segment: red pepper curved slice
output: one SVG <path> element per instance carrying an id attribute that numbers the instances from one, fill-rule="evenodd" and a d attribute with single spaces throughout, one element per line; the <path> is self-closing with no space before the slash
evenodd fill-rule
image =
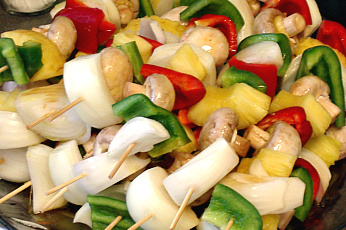
<path id="1" fill-rule="evenodd" d="M 195 104 L 201 100 L 206 94 L 206 90 L 203 84 L 200 80 L 195 77 L 191 75 L 182 73 L 162 67 L 148 64 L 143 64 L 140 72 L 145 78 L 155 73 L 162 74 L 166 76 L 170 80 L 174 87 L 176 94 L 175 104 L 172 110 L 187 108 Z"/>
<path id="2" fill-rule="evenodd" d="M 309 173 L 313 181 L 313 200 L 315 200 L 317 194 L 320 186 L 320 178 L 316 169 L 307 161 L 301 158 L 298 158 L 295 163 L 295 166 L 298 167 L 304 167 Z"/>
<path id="3" fill-rule="evenodd" d="M 235 55 L 230 59 L 229 63 L 229 67 L 233 66 L 238 69 L 245 70 L 253 73 L 257 75 L 266 83 L 267 87 L 267 89 L 266 94 L 271 97 L 274 97 L 276 91 L 277 83 L 277 69 L 276 65 L 272 64 L 259 64 L 247 63 L 237 59 Z"/>
<path id="4" fill-rule="evenodd" d="M 318 30 L 316 38 L 323 43 L 328 45 L 346 55 L 346 28 L 337 22 L 327 20 L 323 20 Z"/>
<path id="5" fill-rule="evenodd" d="M 114 33 L 116 29 L 115 25 L 105 20 L 105 16 L 102 10 L 95 8 L 91 8 L 86 5 L 82 2 L 78 0 L 67 0 L 65 8 L 58 12 L 55 17 L 59 16 L 63 16 L 67 17 L 72 20 L 77 30 L 77 36 L 76 49 L 86 53 L 94 53 L 98 50 L 98 45 L 105 43 Z"/>
<path id="6" fill-rule="evenodd" d="M 234 55 L 237 51 L 237 35 L 236 28 L 234 23 L 229 17 L 222 15 L 207 14 L 197 18 L 192 18 L 189 23 L 187 27 L 192 27 L 196 25 L 208 26 L 219 29 L 226 37 L 228 41 L 229 45 L 229 55 L 230 57 Z"/>
<path id="7" fill-rule="evenodd" d="M 162 45 L 163 45 L 163 44 L 155 40 L 151 39 L 148 38 L 140 35 L 139 36 L 144 39 L 153 46 L 152 51 L 153 51 L 158 47 Z"/>
<path id="8" fill-rule="evenodd" d="M 297 13 L 301 14 L 304 18 L 306 23 L 306 25 L 312 25 L 312 20 L 310 10 L 306 0 L 267 0 L 262 7 L 261 10 L 262 11 L 268 8 L 275 8 L 288 15 L 288 16 Z"/>
<path id="9" fill-rule="evenodd" d="M 305 111 L 302 107 L 298 106 L 292 106 L 294 107 L 289 107 L 269 114 L 262 119 L 257 125 L 260 129 L 266 130 L 273 124 L 277 121 L 283 121 L 293 126 L 298 132 L 300 136 L 302 144 L 303 145 L 310 139 L 313 130 L 311 125 L 309 121 L 306 120 L 306 115 Z"/>

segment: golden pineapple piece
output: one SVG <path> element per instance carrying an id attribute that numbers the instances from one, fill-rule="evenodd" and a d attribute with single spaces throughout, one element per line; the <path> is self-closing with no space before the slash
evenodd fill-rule
<path id="1" fill-rule="evenodd" d="M 167 68 L 180 72 L 187 74 L 189 74 L 197 78 L 202 81 L 206 75 L 207 73 L 202 63 L 200 62 L 198 57 L 191 47 L 190 44 L 186 43 L 180 47 L 169 61 L 168 64 Z"/>
<path id="2" fill-rule="evenodd" d="M 210 86 L 206 87 L 206 94 L 204 98 L 199 102 L 190 108 L 188 114 L 188 119 L 192 122 L 202 127 L 208 116 L 212 113 L 218 109 L 222 107 L 230 107 L 237 113 L 239 117 L 238 130 L 244 129 L 250 126 L 250 125 L 258 123 L 263 117 L 267 115 L 270 104 L 271 98 L 267 95 L 244 83 L 238 83 L 226 88 L 219 88 L 214 86 Z"/>
<path id="3" fill-rule="evenodd" d="M 144 63 L 148 63 L 147 62 L 152 53 L 152 50 L 153 46 L 148 42 L 144 39 L 142 38 L 138 35 L 134 33 L 130 32 L 121 32 L 114 35 L 112 46 L 119 46 L 126 43 L 130 42 L 135 41 L 141 56 Z"/>
<path id="4" fill-rule="evenodd" d="M 18 89 L 14 89 L 13 91 L 9 92 L 0 91 L 0 111 L 4 111 L 17 112 L 17 111 L 14 105 L 14 102 L 18 95 L 21 91 Z"/>
<path id="5" fill-rule="evenodd" d="M 332 164 L 333 166 L 335 162 L 339 157 L 340 153 L 341 143 L 337 140 L 328 136 L 323 134 L 314 138 L 311 138 L 303 147 L 320 156 L 329 168 Z"/>
<path id="6" fill-rule="evenodd" d="M 263 223 L 262 230 L 277 230 L 278 228 L 279 221 L 280 219 L 280 215 L 276 214 L 266 214 L 268 215 L 263 215 L 262 218 Z"/>
<path id="7" fill-rule="evenodd" d="M 193 132 L 188 126 L 184 125 L 182 125 L 188 137 L 191 141 L 191 142 L 174 150 L 173 149 L 173 153 L 179 153 L 177 152 L 184 153 L 191 153 L 197 150 L 197 142 Z"/>
<path id="8" fill-rule="evenodd" d="M 42 53 L 42 61 L 43 65 L 42 68 L 35 73 L 29 81 L 35 81 L 42 80 L 58 76 L 63 74 L 63 66 L 66 61 L 64 56 L 60 52 L 56 44 L 41 33 L 29 30 L 14 30 L 12 31 L 8 31 L 1 34 L 1 37 L 5 37 L 12 38 L 17 46 L 21 46 L 25 42 L 29 40 L 36 42 L 41 43 Z"/>
<path id="9" fill-rule="evenodd" d="M 249 173 L 249 169 L 251 165 L 255 158 L 254 157 L 252 158 L 242 158 L 237 168 L 237 172 L 241 173 L 245 173 L 247 174 Z"/>
<path id="10" fill-rule="evenodd" d="M 269 113 L 273 112 L 289 107 L 296 106 L 300 106 L 304 108 L 306 115 L 308 121 L 310 121 L 313 131 L 312 137 L 315 137 L 324 134 L 327 129 L 330 125 L 332 121 L 332 117 L 329 113 L 316 99 L 312 94 L 308 94 L 301 96 L 297 96 L 290 93 L 286 91 L 282 90 L 274 97 L 272 102 L 270 106 Z"/>
<path id="11" fill-rule="evenodd" d="M 264 148 L 259 151 L 259 152 L 256 156 L 256 158 L 260 160 L 264 169 L 266 170 L 269 176 L 288 177 L 291 173 L 295 163 L 297 156 L 270 149 Z"/>

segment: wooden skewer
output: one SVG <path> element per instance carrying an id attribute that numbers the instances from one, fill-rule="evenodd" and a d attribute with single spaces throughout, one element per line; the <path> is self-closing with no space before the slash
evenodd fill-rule
<path id="1" fill-rule="evenodd" d="M 9 66 L 7 65 L 0 67 L 0 73 L 1 73 L 7 70 L 8 68 L 9 70 Z"/>
<path id="2" fill-rule="evenodd" d="M 230 229 L 232 226 L 234 222 L 232 218 L 228 223 L 224 230 L 230 230 Z"/>
<path id="3" fill-rule="evenodd" d="M 83 101 L 83 99 L 84 98 L 80 97 L 78 98 L 74 101 L 65 107 L 55 113 L 51 116 L 50 115 L 49 121 L 52 121 L 62 114 L 64 113 L 79 103 Z"/>
<path id="4" fill-rule="evenodd" d="M 14 196 L 27 188 L 33 184 L 31 183 L 33 182 L 29 181 L 25 183 L 24 184 L 8 194 L 0 199 L 0 204 L 4 202 Z"/>
<path id="5" fill-rule="evenodd" d="M 129 146 L 126 151 L 115 166 L 111 172 L 108 177 L 110 178 L 108 179 L 112 179 L 121 166 L 128 156 L 136 144 L 137 143 L 133 143 L 130 145 Z"/>
<path id="6" fill-rule="evenodd" d="M 40 213 L 42 213 L 48 210 L 49 207 L 63 195 L 68 189 L 68 187 L 65 187 L 59 191 L 55 196 L 44 205 L 40 211 Z"/>
<path id="7" fill-rule="evenodd" d="M 27 127 L 27 129 L 30 129 L 37 125 L 48 118 L 55 113 L 56 113 L 56 110 L 53 110 L 49 112 L 44 115 L 35 121 L 25 127 Z"/>
<path id="8" fill-rule="evenodd" d="M 173 230 L 176 226 L 181 216 L 189 201 L 194 191 L 194 189 L 192 188 L 190 188 L 187 194 L 184 199 L 182 204 L 179 209 L 173 221 L 170 226 L 169 230 Z"/>
<path id="9" fill-rule="evenodd" d="M 122 218 L 122 216 L 118 216 L 104 229 L 106 230 L 110 230 L 118 224 Z"/>
<path id="10" fill-rule="evenodd" d="M 141 225 L 147 221 L 154 216 L 150 213 L 148 214 L 139 221 L 133 225 L 129 228 L 126 230 L 134 230 L 141 226 Z"/>
<path id="11" fill-rule="evenodd" d="M 46 190 L 46 195 L 48 195 L 57 191 L 75 182 L 80 179 L 85 178 L 83 177 L 87 176 L 87 173 L 83 173 L 79 175 L 59 185 L 47 191 Z"/>

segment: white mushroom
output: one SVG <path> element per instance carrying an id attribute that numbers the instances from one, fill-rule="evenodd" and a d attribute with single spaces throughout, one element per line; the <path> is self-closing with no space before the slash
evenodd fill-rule
<path id="1" fill-rule="evenodd" d="M 112 0 L 117 8 L 118 9 L 121 22 L 122 25 L 126 25 L 133 19 L 137 18 L 139 11 L 139 1 L 137 0 Z"/>
<path id="2" fill-rule="evenodd" d="M 111 142 L 116 134 L 122 126 L 123 125 L 112 125 L 114 126 L 109 126 L 102 129 L 97 135 L 94 142 L 93 149 L 93 155 L 96 155 L 101 154 L 107 151 Z"/>
<path id="3" fill-rule="evenodd" d="M 261 12 L 257 15 L 254 21 L 254 25 L 253 30 L 254 34 L 267 33 L 284 33 L 289 37 L 293 37 L 302 32 L 306 27 L 306 23 L 304 18 L 301 14 L 295 13 L 286 17 L 286 15 L 280 11 L 274 8 L 268 8 Z"/>
<path id="4" fill-rule="evenodd" d="M 228 107 L 222 107 L 210 115 L 205 123 L 202 128 L 199 139 L 199 150 L 203 150 L 215 141 L 222 135 L 228 143 L 232 146 L 238 155 L 245 157 L 250 147 L 250 144 L 248 140 L 238 135 L 237 134 L 238 116 L 235 111 Z"/>
<path id="5" fill-rule="evenodd" d="M 331 137 L 341 142 L 340 155 L 338 160 L 344 159 L 346 156 L 346 126 L 340 127 L 342 128 L 338 128 L 334 125 L 333 125 L 326 131 L 326 135 Z"/>
<path id="6" fill-rule="evenodd" d="M 284 14 L 280 11 L 274 8 L 268 8 L 258 14 L 255 18 L 253 26 L 253 32 L 254 34 L 271 33 L 276 33 L 276 30 L 274 25 L 274 21 L 275 17 L 280 16 L 278 15 L 284 16 Z"/>
<path id="7" fill-rule="evenodd" d="M 257 126 L 256 125 L 252 125 L 246 129 L 244 133 L 243 137 L 250 141 L 250 146 L 256 150 L 262 148 L 268 141 L 270 137 L 270 135 L 267 131 L 263 130 Z"/>
<path id="8" fill-rule="evenodd" d="M 148 76 L 143 85 L 128 82 L 125 86 L 123 92 L 123 97 L 127 97 L 133 94 L 142 93 L 149 97 L 152 102 L 156 105 L 166 109 L 170 111 L 172 110 L 175 102 L 175 91 L 173 86 L 169 79 L 165 75 L 159 74 L 153 74 Z"/>
<path id="9" fill-rule="evenodd" d="M 56 44 L 60 52 L 65 58 L 66 59 L 70 56 L 75 47 L 75 46 L 77 39 L 77 31 L 72 20 L 66 17 L 62 16 L 59 16 L 54 19 L 48 31 L 46 36 Z"/>
<path id="10" fill-rule="evenodd" d="M 268 132 L 270 133 L 270 138 L 267 143 L 267 144 L 262 147 L 266 148 L 297 156 L 299 153 L 302 147 L 301 139 L 297 130 L 292 126 L 285 122 L 281 121 L 276 121 L 273 125 L 268 128 Z"/>
<path id="11" fill-rule="evenodd" d="M 114 47 L 109 47 L 101 50 L 101 61 L 103 73 L 108 87 L 113 97 L 116 102 L 123 98 L 123 88 L 126 82 L 132 82 L 133 78 L 133 72 L 131 63 L 129 59 L 126 54 L 119 49 Z"/>
<path id="12" fill-rule="evenodd" d="M 332 103 L 329 97 L 330 89 L 327 83 L 320 78 L 316 76 L 306 76 L 299 79 L 292 85 L 290 89 L 290 93 L 301 96 L 301 95 L 312 94 L 323 107 L 331 114 L 332 118 L 333 122 L 334 121 L 341 111 L 339 107 Z"/>
<path id="13" fill-rule="evenodd" d="M 225 35 L 219 30 L 212 27 L 204 26 L 195 26 L 197 27 L 190 28 L 185 31 L 180 38 L 180 42 L 183 42 L 196 45 L 202 48 L 211 54 L 215 61 L 216 66 L 220 66 L 225 63 L 228 57 L 229 53 L 229 44 L 227 39 Z"/>

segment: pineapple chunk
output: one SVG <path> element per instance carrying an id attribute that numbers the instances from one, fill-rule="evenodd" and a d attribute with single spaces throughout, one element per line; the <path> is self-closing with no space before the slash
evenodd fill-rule
<path id="1" fill-rule="evenodd" d="M 277 230 L 278 228 L 279 221 L 280 219 L 280 215 L 276 214 L 266 214 L 268 215 L 263 215 L 262 218 L 263 223 L 262 230 Z"/>
<path id="2" fill-rule="evenodd" d="M 252 158 L 242 158 L 242 161 L 241 159 L 240 163 L 237 168 L 237 172 L 242 173 L 248 174 L 249 173 L 249 169 L 251 165 L 255 158 L 254 157 Z"/>
<path id="3" fill-rule="evenodd" d="M 269 176 L 288 177 L 291 173 L 295 163 L 297 156 L 270 149 L 264 148 L 259 151 L 259 152 L 256 156 L 256 158 L 260 160 L 264 168 L 267 172 Z"/>
<path id="4" fill-rule="evenodd" d="M 12 92 L 8 92 L 0 91 L 0 111 L 4 111 L 17 112 L 17 111 L 14 105 L 14 102 L 18 95 L 21 91 L 19 89 L 14 89 Z"/>
<path id="5" fill-rule="evenodd" d="M 312 137 L 315 137 L 324 134 L 327 129 L 330 125 L 332 121 L 332 118 L 328 111 L 310 94 L 308 94 L 301 96 L 297 96 L 290 93 L 286 91 L 282 90 L 274 97 L 269 110 L 270 113 L 286 108 L 294 106 L 300 106 L 304 108 L 308 121 L 310 121 L 313 131 Z"/>
<path id="6" fill-rule="evenodd" d="M 188 119 L 192 122 L 202 127 L 208 116 L 212 113 L 218 109 L 222 107 L 230 107 L 238 114 L 239 118 L 239 123 L 237 128 L 240 130 L 249 127 L 250 125 L 258 123 L 263 117 L 267 115 L 270 104 L 271 98 L 267 95 L 259 91 L 244 83 L 238 83 L 226 88 L 220 88 L 213 86 L 206 86 L 206 94 L 203 99 L 189 109 L 188 115 Z"/>
<path id="7" fill-rule="evenodd" d="M 188 137 L 188 138 L 192 141 L 187 144 L 180 147 L 174 150 L 173 149 L 173 153 L 179 153 L 177 152 L 184 153 L 191 153 L 197 150 L 197 142 L 193 131 L 188 126 L 184 125 L 182 125 Z"/>
<path id="8" fill-rule="evenodd" d="M 29 40 L 41 43 L 42 53 L 42 61 L 43 65 L 42 68 L 35 73 L 29 81 L 35 81 L 42 80 L 58 76 L 63 74 L 63 68 L 66 61 L 64 56 L 60 52 L 56 44 L 48 38 L 41 33 L 29 30 L 14 30 L 12 31 L 8 31 L 1 34 L 1 37 L 5 37 L 12 38 L 17 46 L 21 46 L 24 42 Z"/>
<path id="9" fill-rule="evenodd" d="M 134 33 L 128 32 L 121 32 L 114 35 L 113 42 L 112 46 L 119 46 L 126 43 L 130 42 L 135 41 L 139 50 L 141 56 L 144 63 L 148 63 L 147 62 L 152 53 L 152 50 L 153 46 L 148 42 L 144 39 L 142 38 L 138 35 Z"/>
<path id="10" fill-rule="evenodd" d="M 197 78 L 202 81 L 206 75 L 207 73 L 204 67 L 196 54 L 188 43 L 186 43 L 180 47 L 169 61 L 168 64 L 167 68 L 180 72 L 187 74 L 189 74 Z"/>
<path id="11" fill-rule="evenodd" d="M 320 156 L 329 168 L 332 164 L 333 166 L 335 162 L 339 157 L 340 153 L 341 143 L 337 140 L 328 136 L 324 134 L 314 138 L 311 138 L 303 147 Z"/>

